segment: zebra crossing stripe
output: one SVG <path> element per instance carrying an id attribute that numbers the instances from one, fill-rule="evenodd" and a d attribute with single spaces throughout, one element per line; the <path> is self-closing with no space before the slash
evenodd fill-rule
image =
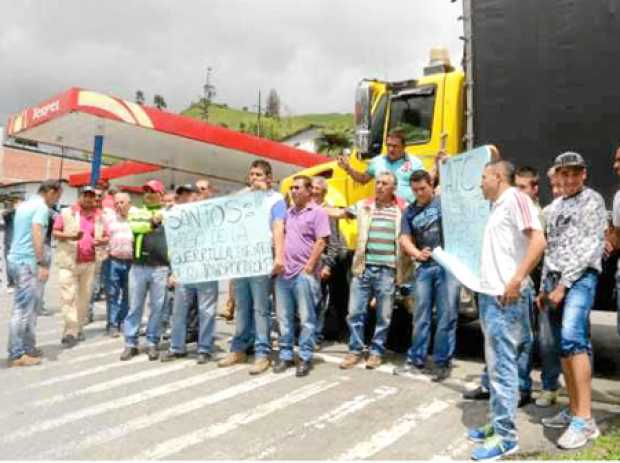
<path id="1" fill-rule="evenodd" d="M 151 369 L 143 371 L 130 375 L 124 376 L 100 383 L 98 383 L 92 386 L 66 393 L 58 394 L 49 398 L 33 402 L 31 407 L 47 406 L 74 399 L 78 397 L 90 394 L 102 392 L 123 385 L 131 384 L 142 380 L 164 375 L 173 372 L 185 369 L 191 366 L 195 366 L 195 362 L 191 361 L 183 361 L 176 364 L 164 366 L 156 369 Z"/>
<path id="2" fill-rule="evenodd" d="M 381 431 L 373 435 L 368 439 L 358 444 L 346 451 L 335 459 L 340 460 L 361 460 L 369 458 L 393 444 L 408 433 L 414 429 L 421 423 L 435 415 L 439 414 L 448 408 L 453 401 L 445 401 L 434 399 L 432 403 L 423 405 L 417 408 L 414 412 L 406 414 L 398 419 L 390 428 Z"/>
<path id="3" fill-rule="evenodd" d="M 149 460 L 162 459 L 191 447 L 202 443 L 207 440 L 212 439 L 231 432 L 242 426 L 256 421 L 284 408 L 302 401 L 339 385 L 341 381 L 328 382 L 324 379 L 302 387 L 268 403 L 261 404 L 251 410 L 238 413 L 219 423 L 214 424 L 163 442 L 137 455 L 134 459 L 143 460 Z"/>
<path id="4" fill-rule="evenodd" d="M 111 363 L 102 365 L 84 370 L 63 375 L 25 386 L 24 389 L 28 390 L 51 385 L 76 379 L 122 367 L 127 367 L 130 363 L 128 362 L 123 362 L 117 359 L 116 359 Z M 131 365 L 138 363 L 143 363 L 147 361 L 149 357 L 141 356 L 131 360 Z"/>
<path id="5" fill-rule="evenodd" d="M 180 380 L 116 399 L 108 401 L 71 412 L 55 418 L 39 421 L 32 425 L 6 434 L 0 437 L 0 443 L 10 443 L 20 439 L 29 437 L 35 434 L 59 427 L 79 420 L 103 414 L 107 412 L 124 408 L 148 400 L 195 386 L 227 376 L 234 373 L 243 367 L 238 368 L 218 369 L 212 369 L 205 373 Z"/>
<path id="6" fill-rule="evenodd" d="M 291 371 L 280 374 L 266 374 L 252 380 L 246 381 L 212 394 L 204 395 L 197 398 L 166 409 L 131 419 L 115 427 L 104 429 L 98 432 L 86 436 L 79 440 L 44 452 L 35 458 L 47 460 L 56 459 L 69 455 L 74 455 L 78 452 L 95 446 L 104 444 L 132 433 L 169 420 L 195 411 L 207 406 L 227 400 L 239 395 L 290 377 L 295 373 Z M 231 371 L 235 372 L 241 370 L 243 366 L 231 367 L 219 371 Z"/>
<path id="7" fill-rule="evenodd" d="M 369 396 L 365 394 L 361 394 L 341 404 L 334 409 L 325 413 L 313 420 L 304 423 L 302 429 L 296 428 L 292 429 L 283 436 L 274 436 L 269 440 L 261 443 L 260 447 L 253 450 L 251 456 L 240 456 L 240 459 L 247 460 L 255 460 L 264 459 L 278 451 L 277 443 L 287 442 L 293 439 L 298 442 L 306 437 L 310 430 L 323 430 L 329 425 L 336 423 L 349 416 L 364 409 L 370 405 L 395 394 L 398 392 L 398 388 L 387 386 L 382 386 L 377 388 L 373 392 L 375 396 Z"/>

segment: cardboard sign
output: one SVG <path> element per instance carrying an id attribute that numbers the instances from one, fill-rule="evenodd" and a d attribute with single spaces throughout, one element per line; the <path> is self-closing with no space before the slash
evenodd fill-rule
<path id="1" fill-rule="evenodd" d="M 182 284 L 196 284 L 209 281 L 269 274 L 273 266 L 272 243 L 269 220 L 271 203 L 267 200 L 267 194 L 262 192 L 250 192 L 239 195 L 234 195 L 181 205 L 176 205 L 164 214 L 164 224 L 170 260 L 173 273 Z"/>
<path id="2" fill-rule="evenodd" d="M 484 166 L 491 160 L 491 153 L 489 148 L 485 146 L 458 155 L 448 159 L 440 165 L 442 221 L 445 249 L 438 248 L 437 253 L 432 254 L 437 262 L 446 267 L 466 286 L 475 291 L 479 291 L 480 263 L 484 231 L 490 212 L 490 203 L 483 196 L 480 186 Z"/>

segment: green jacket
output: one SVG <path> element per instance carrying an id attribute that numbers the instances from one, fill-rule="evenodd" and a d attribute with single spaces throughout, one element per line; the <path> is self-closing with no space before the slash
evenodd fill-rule
<path id="1" fill-rule="evenodd" d="M 134 235 L 134 252 L 133 259 L 134 263 L 150 266 L 169 266 L 168 253 L 164 228 L 161 224 L 157 225 L 153 224 L 152 219 L 156 212 L 162 210 L 162 206 L 144 206 L 140 208 L 133 208 L 129 211 L 128 218 L 129 225 Z"/>

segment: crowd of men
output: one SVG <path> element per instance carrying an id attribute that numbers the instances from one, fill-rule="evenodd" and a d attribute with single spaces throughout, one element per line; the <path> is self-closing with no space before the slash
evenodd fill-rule
<path id="1" fill-rule="evenodd" d="M 347 253 L 337 222 L 345 218 L 357 218 L 357 240 L 352 261 L 347 317 L 349 335 L 348 352 L 339 367 L 346 370 L 364 362 L 367 369 L 379 368 L 383 360 L 398 287 L 410 285 L 414 292 L 413 335 L 404 365 L 394 369 L 395 375 L 430 375 L 437 383 L 449 378 L 456 347 L 456 331 L 461 285 L 453 275 L 433 260 L 433 249 L 444 244 L 438 168 L 427 173 L 419 159 L 404 152 L 405 134 L 397 129 L 387 136 L 387 153 L 372 159 L 366 172 L 355 171 L 344 157 L 337 160 L 341 168 L 360 184 L 375 179 L 375 195 L 345 209 L 326 203 L 327 183 L 323 177 L 294 176 L 288 199 L 274 189 L 271 165 L 262 159 L 251 163 L 245 191 L 263 191 L 268 202 L 273 249 L 272 274 L 234 279 L 235 327 L 228 354 L 216 363 L 223 368 L 245 362 L 253 352 L 252 375 L 296 368 L 296 376 L 304 377 L 313 369 L 313 353 L 320 348 L 332 287 Z M 490 422 L 469 431 L 469 439 L 482 443 L 471 456 L 477 460 L 496 459 L 517 450 L 516 409 L 531 401 L 533 345 L 539 345 L 543 390 L 535 402 L 542 407 L 556 404 L 562 372 L 570 404 L 542 422 L 545 427 L 566 429 L 557 444 L 565 450 L 580 447 L 600 434 L 591 412 L 592 348 L 589 337 L 589 319 L 604 253 L 619 247 L 615 235 L 606 235 L 607 215 L 602 195 L 585 186 L 587 166 L 580 154 L 569 152 L 558 155 L 548 175 L 555 200 L 542 210 L 538 202 L 538 173 L 530 167 L 515 168 L 496 153 L 484 170 L 480 189 L 492 208 L 484 233 L 481 263 L 481 290 L 477 297 L 485 344 L 486 367 L 479 388 L 464 393 L 465 398 L 490 400 Z M 62 346 L 72 348 L 83 339 L 97 273 L 103 275 L 107 307 L 107 329 L 110 336 L 124 336 L 125 347 L 119 359 L 125 362 L 140 354 L 139 339 L 146 301 L 149 305 L 145 334 L 147 358 L 166 362 L 187 356 L 187 330 L 193 310 L 197 315 L 197 364 L 213 360 L 218 290 L 217 281 L 188 286 L 176 280 L 170 266 L 164 226 L 166 209 L 212 197 L 207 179 L 178 187 L 172 195 L 158 179 L 143 185 L 142 207 L 132 206 L 129 195 L 104 188 L 83 187 L 76 204 L 61 210 L 53 220 L 52 234 L 57 243 L 52 257 L 44 239 L 50 218 L 50 209 L 63 194 L 60 182 L 43 181 L 38 194 L 18 206 L 13 222 L 13 236 L 7 263 L 16 288 L 9 332 L 9 365 L 18 366 L 37 365 L 42 359 L 35 340 L 36 312 L 52 260 L 57 267 L 64 324 Z M 614 199 L 613 225 L 620 228 L 620 195 Z M 159 351 L 165 325 L 170 324 L 169 348 Z M 365 325 L 372 309 L 376 323 L 370 338 Z M 276 359 L 272 359 L 272 332 L 278 331 Z M 613 167 L 620 176 L 620 148 Z M 293 350 L 298 337 L 297 363 Z"/>

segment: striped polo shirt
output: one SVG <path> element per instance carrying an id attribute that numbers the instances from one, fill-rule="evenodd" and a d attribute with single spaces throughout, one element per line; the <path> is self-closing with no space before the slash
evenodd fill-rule
<path id="1" fill-rule="evenodd" d="M 366 250 L 366 265 L 384 266 L 396 268 L 396 221 L 398 210 L 396 204 L 386 207 L 374 209 L 371 219 Z"/>

